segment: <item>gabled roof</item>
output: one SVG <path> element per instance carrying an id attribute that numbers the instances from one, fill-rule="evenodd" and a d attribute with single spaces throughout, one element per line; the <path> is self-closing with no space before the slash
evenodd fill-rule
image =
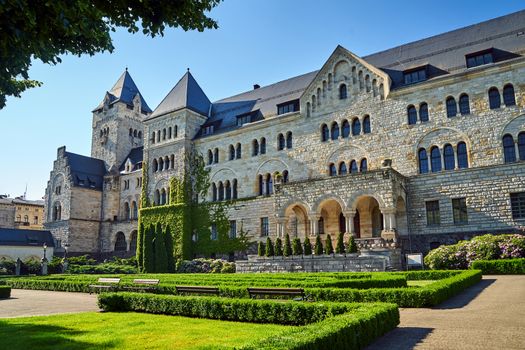
<path id="1" fill-rule="evenodd" d="M 54 241 L 52 235 L 50 231 L 17 229 L 0 228 L 0 246 L 31 246 L 42 247 L 45 242 L 48 247 L 54 247 Z"/>
<path id="2" fill-rule="evenodd" d="M 70 168 L 73 185 L 78 187 L 82 187 L 99 190 L 102 190 L 103 178 L 106 173 L 104 161 L 97 159 L 69 152 L 64 152 Z"/>
<path id="3" fill-rule="evenodd" d="M 143 146 L 135 148 L 133 148 L 120 166 L 119 171 L 124 171 L 125 169 L 125 165 L 128 160 L 129 159 L 133 166 L 133 170 L 137 170 L 136 165 L 142 162 L 143 160 Z"/>
<path id="4" fill-rule="evenodd" d="M 106 94 L 109 99 L 110 104 L 118 102 L 122 102 L 128 105 L 133 106 L 133 100 L 138 93 L 140 95 L 142 111 L 146 113 L 150 113 L 152 112 L 150 108 L 147 104 L 133 80 L 127 69 L 126 69 L 122 75 L 119 78 L 111 90 L 106 93 Z M 102 108 L 104 104 L 104 100 L 93 110 L 96 111 Z"/>
<path id="5" fill-rule="evenodd" d="M 203 91 L 190 72 L 188 70 L 156 108 L 150 118 L 152 118 L 185 108 L 192 110 L 202 115 L 208 115 L 211 102 Z"/>

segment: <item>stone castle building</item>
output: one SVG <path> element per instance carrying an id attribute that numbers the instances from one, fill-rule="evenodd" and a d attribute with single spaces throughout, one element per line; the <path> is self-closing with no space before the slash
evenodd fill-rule
<path id="1" fill-rule="evenodd" d="M 450 243 L 482 233 L 521 232 L 525 230 L 525 56 L 525 10 L 485 22 L 362 57 L 338 46 L 319 70 L 246 92 L 214 102 L 210 101 L 188 70 L 153 112 L 148 106 L 126 70 L 93 113 L 91 157 L 80 156 L 59 148 L 46 193 L 46 228 L 52 231 L 59 244 L 68 243 L 72 252 L 109 252 L 134 249 L 136 244 L 137 216 L 142 184 L 142 166 L 148 172 L 147 193 L 152 203 L 162 205 L 169 202 L 169 178 L 182 176 L 187 155 L 192 149 L 202 154 L 210 171 L 209 201 L 233 201 L 228 213 L 232 236 L 242 228 L 255 241 L 289 234 L 300 238 L 331 235 L 334 240 L 338 232 L 356 236 L 364 249 L 400 247 L 406 251 L 425 251 L 444 243 Z"/>

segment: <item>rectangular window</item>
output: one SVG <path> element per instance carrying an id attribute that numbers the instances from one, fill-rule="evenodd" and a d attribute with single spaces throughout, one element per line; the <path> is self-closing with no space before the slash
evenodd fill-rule
<path id="1" fill-rule="evenodd" d="M 406 85 L 415 83 L 423 81 L 427 79 L 427 76 L 426 67 L 422 68 L 420 68 L 415 70 L 411 70 L 403 73 L 404 75 L 404 82 Z"/>
<path id="2" fill-rule="evenodd" d="M 468 222 L 466 199 L 467 198 L 454 198 L 456 199 L 452 199 L 453 215 L 454 224 L 467 224 Z"/>
<path id="3" fill-rule="evenodd" d="M 211 226 L 211 240 L 217 240 L 218 238 L 217 227 L 215 223 L 212 223 Z"/>
<path id="4" fill-rule="evenodd" d="M 209 135 L 213 134 L 214 130 L 214 125 L 210 125 L 206 126 L 203 126 L 202 131 L 202 136 Z"/>
<path id="5" fill-rule="evenodd" d="M 237 116 L 237 126 L 241 126 L 243 125 L 251 122 L 251 114 L 249 114 L 245 115 Z"/>
<path id="6" fill-rule="evenodd" d="M 437 200 L 433 201 L 428 201 L 427 200 L 426 205 L 427 225 L 429 226 L 440 225 L 440 215 L 439 202 L 440 201 Z"/>
<path id="7" fill-rule="evenodd" d="M 492 63 L 494 62 L 492 50 L 488 50 L 488 51 L 474 53 L 472 54 L 466 55 L 466 60 L 467 68 L 470 68 L 487 64 Z"/>
<path id="8" fill-rule="evenodd" d="M 261 221 L 261 236 L 268 236 L 269 234 L 269 228 L 268 217 L 264 217 L 260 219 Z"/>
<path id="9" fill-rule="evenodd" d="M 230 223 L 230 238 L 236 238 L 237 231 L 236 222 L 235 220 L 231 220 Z"/>
<path id="10" fill-rule="evenodd" d="M 512 215 L 513 219 L 525 219 L 525 192 L 521 192 L 517 193 L 512 193 L 510 194 L 511 204 Z"/>
<path id="11" fill-rule="evenodd" d="M 278 111 L 278 115 L 284 114 L 287 113 L 294 112 L 299 110 L 299 100 L 294 100 L 281 104 L 277 105 Z"/>
<path id="12" fill-rule="evenodd" d="M 38 225 L 38 216 L 34 216 L 34 225 Z"/>

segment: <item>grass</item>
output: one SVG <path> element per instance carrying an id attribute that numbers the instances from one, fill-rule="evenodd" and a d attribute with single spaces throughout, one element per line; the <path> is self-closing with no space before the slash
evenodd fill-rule
<path id="1" fill-rule="evenodd" d="M 0 330 L 1 348 L 10 350 L 27 349 L 57 350 L 64 349 L 72 350 L 91 349 L 198 349 L 202 350 L 221 349 L 230 349 L 244 345 L 256 340 L 280 333 L 284 330 L 295 328 L 288 326 L 224 321 L 183 317 L 137 313 L 82 313 L 78 314 L 19 318 L 0 320 Z"/>
<path id="2" fill-rule="evenodd" d="M 436 282 L 436 280 L 410 280 L 406 282 L 409 287 L 423 287 L 431 284 Z"/>

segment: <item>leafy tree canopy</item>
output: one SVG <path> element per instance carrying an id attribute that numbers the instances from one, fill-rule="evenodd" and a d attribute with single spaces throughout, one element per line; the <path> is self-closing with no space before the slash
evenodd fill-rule
<path id="1" fill-rule="evenodd" d="M 206 15 L 223 0 L 185 0 L 169 1 L 147 0 L 64 0 L 42 1 L 18 0 L 2 0 L 0 4 L 0 109 L 5 106 L 7 96 L 19 97 L 22 92 L 29 88 L 41 85 L 38 81 L 29 79 L 28 71 L 32 60 L 37 59 L 49 64 L 61 63 L 60 55 L 67 54 L 79 55 L 86 54 L 93 55 L 97 53 L 114 50 L 110 34 L 118 27 L 127 28 L 128 32 L 135 33 L 140 31 L 144 34 L 153 37 L 164 34 L 166 27 L 180 28 L 186 31 L 195 30 L 216 29 L 218 24 Z"/>

